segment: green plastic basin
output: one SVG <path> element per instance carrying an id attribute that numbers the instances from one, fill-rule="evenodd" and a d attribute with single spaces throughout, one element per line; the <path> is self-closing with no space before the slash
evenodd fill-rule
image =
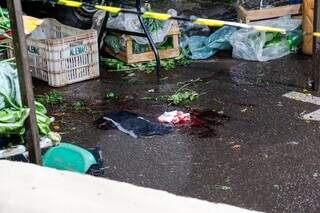
<path id="1" fill-rule="evenodd" d="M 45 154 L 43 157 L 43 166 L 57 169 L 71 171 L 81 173 L 86 173 L 92 165 L 97 164 L 97 162 L 93 155 L 88 151 L 78 146 L 72 144 L 66 143 L 61 143 L 61 144 L 55 147 L 50 148 Z"/>

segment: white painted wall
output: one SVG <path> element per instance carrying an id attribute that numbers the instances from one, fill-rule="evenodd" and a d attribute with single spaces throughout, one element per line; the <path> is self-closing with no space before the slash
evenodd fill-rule
<path id="1" fill-rule="evenodd" d="M 190 198 L 186 198 L 178 196 L 162 191 L 144 188 L 128 184 L 95 177 L 41 167 L 34 165 L 0 160 L 0 213 L 88 213 L 113 212 L 122 213 L 126 212 L 135 213 L 221 213 L 244 213 L 252 211 L 242 209 L 222 204 L 217 204 Z"/>

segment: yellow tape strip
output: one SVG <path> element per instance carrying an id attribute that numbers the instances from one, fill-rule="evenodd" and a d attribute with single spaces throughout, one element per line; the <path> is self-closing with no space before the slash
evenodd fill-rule
<path id="1" fill-rule="evenodd" d="M 108 6 L 96 5 L 95 7 L 96 9 L 105 11 L 110 13 L 117 14 L 121 11 L 121 8 L 114 7 Z"/>
<path id="2" fill-rule="evenodd" d="M 193 23 L 201 25 L 204 25 L 214 27 L 220 27 L 224 26 L 225 23 L 223 21 L 215 20 L 207 19 L 200 18 L 196 19 Z"/>
<path id="3" fill-rule="evenodd" d="M 318 37 L 320 37 L 320 32 L 317 32 L 313 33 L 313 36 Z"/>
<path id="4" fill-rule="evenodd" d="M 195 20 L 194 19 L 193 23 L 212 27 L 221 27 L 225 25 L 228 25 L 227 22 L 216 20 L 199 18 Z M 144 18 L 156 19 L 165 21 L 171 18 L 172 16 L 168 14 L 152 12 L 145 12 L 143 15 Z M 287 33 L 285 29 L 271 27 L 263 26 L 252 26 L 255 30 L 265 32 L 276 32 L 284 34 Z M 96 9 L 105 11 L 110 13 L 117 14 L 121 12 L 121 8 L 108 6 L 98 5 L 95 6 Z M 60 0 L 56 3 L 63 5 L 71 7 L 77 7 L 77 8 L 81 7 L 82 3 L 82 2 L 66 0 Z M 320 32 L 317 32 L 313 33 L 313 36 L 318 37 L 320 37 Z M 237 26 L 240 27 L 242 26 Z"/>
<path id="5" fill-rule="evenodd" d="M 78 8 L 81 7 L 82 3 L 80 2 L 74 1 L 64 0 L 60 0 L 56 3 L 58 4 L 70 7 L 74 7 Z"/>
<path id="6" fill-rule="evenodd" d="M 171 15 L 162 13 L 148 12 L 144 12 L 143 15 L 144 18 L 148 18 L 161 20 L 165 21 L 170 19 L 171 17 Z"/>
<path id="7" fill-rule="evenodd" d="M 270 27 L 264 26 L 253 26 L 254 29 L 258 31 L 265 32 L 275 32 L 285 34 L 286 32 L 286 30 L 285 29 L 277 28 Z"/>

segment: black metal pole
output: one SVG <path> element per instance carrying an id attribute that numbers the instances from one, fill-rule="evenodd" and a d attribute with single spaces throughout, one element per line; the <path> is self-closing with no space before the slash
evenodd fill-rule
<path id="1" fill-rule="evenodd" d="M 141 16 L 142 12 L 141 11 L 141 4 L 140 0 L 136 0 L 136 7 L 138 14 L 138 18 L 143 30 L 146 35 L 148 41 L 154 54 L 156 62 L 156 72 L 157 82 L 159 85 L 160 81 L 160 74 L 161 64 L 160 55 L 156 45 L 152 38 L 151 34 L 150 34 L 149 30 L 146 25 L 145 25 Z"/>
<path id="2" fill-rule="evenodd" d="M 320 78 L 320 46 L 319 42 L 320 40 L 316 37 L 314 35 L 313 40 L 313 65 L 311 77 L 312 89 L 318 91 L 319 91 L 320 87 L 320 82 L 319 84 Z M 314 32 L 319 32 L 320 30 L 320 0 L 315 0 L 314 15 Z"/>
<path id="3" fill-rule="evenodd" d="M 29 68 L 26 42 L 23 23 L 22 14 L 21 0 L 7 0 L 7 5 L 9 12 L 13 36 L 13 40 L 14 50 L 19 79 L 19 83 L 21 92 L 22 100 L 23 105 L 26 105 L 30 110 L 30 114 L 26 122 L 26 140 L 28 144 L 29 158 L 30 162 L 41 165 L 41 152 L 39 142 L 38 130 L 37 126 L 35 110 L 35 106 L 31 73 Z"/>

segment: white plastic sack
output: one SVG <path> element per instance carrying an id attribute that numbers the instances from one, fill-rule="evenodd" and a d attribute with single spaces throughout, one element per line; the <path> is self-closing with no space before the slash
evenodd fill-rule
<path id="1" fill-rule="evenodd" d="M 5 62 L 0 62 L 0 109 L 4 109 L 5 107 L 9 105 L 10 107 L 14 106 L 18 107 L 21 106 L 21 98 L 19 86 L 18 75 L 17 71 L 13 69 L 11 65 L 9 63 Z"/>
<path id="2" fill-rule="evenodd" d="M 265 47 L 266 41 L 267 41 L 265 32 L 258 32 L 252 29 L 242 29 L 237 31 L 232 35 L 230 39 L 230 43 L 233 48 L 233 57 L 238 58 L 255 61 L 267 61 L 276 59 L 287 55 L 291 53 L 290 48 L 287 44 L 285 36 L 277 46 Z M 285 16 L 278 19 L 259 22 L 254 24 L 258 25 L 282 28 L 286 29 L 288 31 L 294 30 L 301 25 L 301 20 L 293 19 L 289 16 Z"/>
<path id="3" fill-rule="evenodd" d="M 110 17 L 108 21 L 107 26 L 109 28 L 124 30 L 134 32 L 142 32 L 140 23 L 137 15 L 133 14 L 124 13 L 120 13 L 118 16 L 114 17 Z M 171 30 L 173 21 L 171 20 L 169 21 L 165 21 L 162 29 L 160 29 L 156 32 L 151 33 L 152 38 L 155 43 L 160 43 L 164 42 L 165 39 L 170 31 Z M 135 41 L 140 44 L 149 44 L 147 38 L 142 37 L 132 36 Z M 177 15 L 177 13 L 174 9 L 170 9 L 169 11 L 168 9 L 168 14 L 173 15 Z"/>

